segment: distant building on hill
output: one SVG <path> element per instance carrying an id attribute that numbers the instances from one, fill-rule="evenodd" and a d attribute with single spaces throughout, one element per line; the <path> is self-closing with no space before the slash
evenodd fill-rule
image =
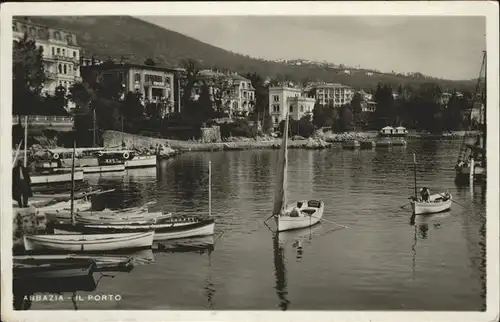
<path id="1" fill-rule="evenodd" d="M 316 99 L 306 96 L 301 89 L 281 86 L 277 87 L 269 87 L 269 115 L 271 115 L 272 121 L 275 126 L 277 125 L 286 118 L 286 113 L 288 112 L 291 119 L 299 120 L 306 115 L 312 115 L 314 106 Z"/>
<path id="2" fill-rule="evenodd" d="M 315 94 L 314 96 L 319 103 L 324 106 L 328 106 L 339 107 L 350 103 L 354 94 L 354 90 L 352 87 L 340 84 L 332 83 L 328 83 L 324 84 L 320 84 L 314 85 L 312 89 Z"/>
<path id="3" fill-rule="evenodd" d="M 86 80 L 91 80 L 88 78 L 96 78 L 91 81 L 109 78 L 114 78 L 121 83 L 124 89 L 124 93 L 130 92 L 143 94 L 144 104 L 155 103 L 160 104 L 161 111 L 160 115 L 164 116 L 169 113 L 180 112 L 180 99 L 176 99 L 179 89 L 178 82 L 175 82 L 175 75 L 179 70 L 175 68 L 126 63 L 122 64 L 111 64 L 105 63 L 100 65 L 88 66 L 81 66 L 82 74 Z"/>
<path id="4" fill-rule="evenodd" d="M 23 38 L 26 33 L 28 38 L 34 40 L 37 46 L 43 48 L 43 65 L 46 77 L 42 92 L 54 96 L 57 86 L 62 86 L 67 90 L 76 82 L 81 82 L 80 71 L 78 67 L 79 63 L 81 47 L 77 45 L 77 39 L 75 35 L 69 32 L 53 28 L 36 23 L 29 20 L 14 18 L 12 22 L 13 40 L 18 41 Z M 75 105 L 71 102 L 68 102 L 67 110 L 72 109 Z"/>

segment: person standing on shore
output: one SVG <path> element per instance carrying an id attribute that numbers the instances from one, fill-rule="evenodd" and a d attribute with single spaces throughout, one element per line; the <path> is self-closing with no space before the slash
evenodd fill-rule
<path id="1" fill-rule="evenodd" d="M 32 196 L 32 191 L 30 186 L 31 182 L 30 176 L 28 170 L 23 166 L 22 162 L 23 161 L 19 159 L 16 166 L 13 168 L 12 179 L 12 194 L 14 200 L 18 201 L 19 207 L 28 207 L 28 198 Z"/>

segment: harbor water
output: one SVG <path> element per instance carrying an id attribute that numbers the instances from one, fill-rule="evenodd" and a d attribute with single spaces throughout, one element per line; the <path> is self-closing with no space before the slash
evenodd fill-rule
<path id="1" fill-rule="evenodd" d="M 212 161 L 212 215 L 216 220 L 216 242 L 213 250 L 154 254 L 154 264 L 136 266 L 131 272 L 100 279 L 96 291 L 78 293 L 82 295 L 120 295 L 120 300 L 87 300 L 78 303 L 78 309 L 151 310 L 157 309 L 190 310 L 484 310 L 486 289 L 485 228 L 486 190 L 481 184 L 471 189 L 455 185 L 453 169 L 462 140 L 425 140 L 409 141 L 408 146 L 365 150 L 343 150 L 340 145 L 324 150 L 289 149 L 287 200 L 319 199 L 325 202 L 324 219 L 348 226 L 344 229 L 326 221 L 314 227 L 296 232 L 280 233 L 277 238 L 263 223 L 272 210 L 278 150 L 257 150 L 187 153 L 160 163 L 157 168 L 129 170 L 118 174 L 85 174 L 89 184 L 104 189 L 115 188 L 114 192 L 93 198 L 93 209 L 133 207 L 156 200 L 149 210 L 162 210 L 176 214 L 195 215 L 208 213 L 208 161 Z M 410 224 L 411 209 L 402 207 L 414 193 L 413 152 L 417 155 L 417 180 L 419 188 L 427 185 L 432 193 L 448 190 L 456 201 L 449 212 L 423 217 L 418 215 L 414 225 Z M 72 301 L 33 301 L 31 309 L 73 309 Z M 275 227 L 272 219 L 268 226 Z"/>

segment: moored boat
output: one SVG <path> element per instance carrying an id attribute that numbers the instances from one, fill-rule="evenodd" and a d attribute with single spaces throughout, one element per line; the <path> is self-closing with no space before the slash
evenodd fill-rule
<path id="1" fill-rule="evenodd" d="M 360 142 L 356 140 L 349 140 L 342 142 L 342 148 L 345 149 L 355 149 L 360 147 Z"/>
<path id="2" fill-rule="evenodd" d="M 45 267 L 67 265 L 70 267 L 76 265 L 80 262 L 87 262 L 92 261 L 95 265 L 95 271 L 101 271 L 105 270 L 128 271 L 133 267 L 132 257 L 127 256 L 105 255 L 68 254 L 51 254 L 49 255 L 19 255 L 13 257 L 14 268 L 19 265 L 24 265 L 24 267 L 31 266 Z"/>
<path id="3" fill-rule="evenodd" d="M 31 185 L 40 185 L 58 183 L 71 182 L 72 178 L 71 172 L 66 171 L 62 170 L 54 170 L 56 171 L 33 173 L 31 176 Z M 83 181 L 84 177 L 84 173 L 81 169 L 74 172 L 74 181 Z"/>
<path id="4" fill-rule="evenodd" d="M 143 156 L 135 155 L 134 157 L 129 159 L 125 161 L 125 166 L 127 169 L 130 168 L 153 167 L 157 166 L 157 156 L 155 155 L 147 155 Z"/>
<path id="5" fill-rule="evenodd" d="M 74 225 L 68 224 L 55 224 L 53 227 L 55 234 L 72 234 L 76 233 L 91 234 L 102 234 L 141 232 L 148 230 L 155 230 L 154 241 L 195 237 L 213 235 L 214 231 L 215 223 L 213 218 L 204 219 L 194 218 L 184 218 L 177 220 L 170 220 L 156 224 L 82 224 L 78 223 Z"/>
<path id="6" fill-rule="evenodd" d="M 75 277 L 89 274 L 88 270 L 95 267 L 95 262 L 89 258 L 66 258 L 63 260 L 28 258 L 20 258 L 14 255 L 13 260 L 13 275 L 14 279 L 23 278 L 52 278 Z"/>
<path id="7" fill-rule="evenodd" d="M 280 154 L 278 160 L 278 178 L 275 192 L 273 214 L 277 227 L 277 231 L 283 231 L 302 228 L 312 226 L 320 221 L 324 210 L 324 202 L 315 200 L 307 200 L 287 205 L 286 200 L 287 174 L 287 153 L 288 131 L 288 120 L 289 116 L 287 112 L 284 128 Z"/>
<path id="8" fill-rule="evenodd" d="M 318 223 L 321 219 L 323 215 L 324 207 L 324 202 L 320 201 L 312 200 L 305 200 L 296 203 L 287 205 L 284 210 L 284 215 L 279 216 L 278 221 L 278 231 L 284 231 L 302 228 L 312 226 Z"/>
<path id="9" fill-rule="evenodd" d="M 413 200 L 411 204 L 414 215 L 433 214 L 438 213 L 450 210 L 452 202 L 452 195 L 448 193 L 439 193 L 431 195 L 428 202 L 426 202 L 419 200 L 417 201 Z"/>
<path id="10" fill-rule="evenodd" d="M 149 248 L 153 245 L 154 231 L 145 231 L 147 232 L 125 233 L 103 234 L 65 234 L 43 235 L 24 235 L 24 246 L 27 251 L 47 250 L 58 251 L 74 252 L 113 251 L 123 249 L 132 249 Z"/>

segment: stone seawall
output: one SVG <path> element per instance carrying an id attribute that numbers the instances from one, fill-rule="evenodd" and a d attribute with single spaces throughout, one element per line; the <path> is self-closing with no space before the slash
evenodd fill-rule
<path id="1" fill-rule="evenodd" d="M 281 139 L 263 140 L 249 139 L 233 142 L 223 142 L 207 143 L 187 141 L 173 140 L 147 137 L 112 131 L 105 131 L 103 135 L 104 147 L 114 147 L 121 146 L 122 138 L 128 148 L 133 148 L 140 149 L 154 147 L 158 144 L 169 146 L 174 150 L 185 151 L 209 151 L 232 150 L 238 150 L 264 148 L 279 148 L 281 144 Z M 306 139 L 302 140 L 289 140 L 289 148 L 321 149 L 329 147 L 331 144 L 319 139 Z"/>

